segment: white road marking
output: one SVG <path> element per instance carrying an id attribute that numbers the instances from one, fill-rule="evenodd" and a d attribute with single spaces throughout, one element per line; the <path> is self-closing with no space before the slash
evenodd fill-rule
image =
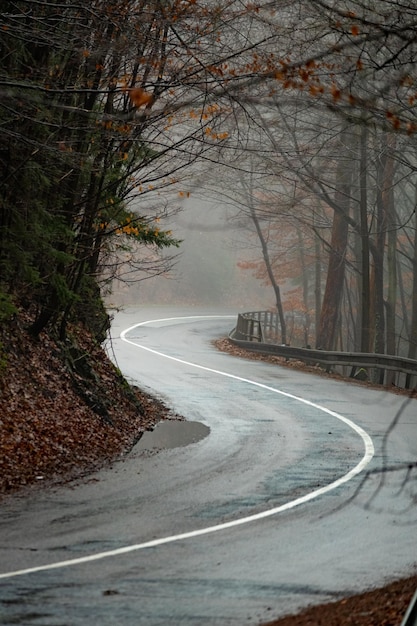
<path id="1" fill-rule="evenodd" d="M 365 451 L 363 456 L 359 463 L 343 476 L 327 485 L 280 506 L 238 519 L 231 521 L 196 530 L 123 547 L 86 556 L 0 574 L 0 579 L 5 579 L 45 571 L 63 568 L 76 565 L 94 562 L 105 558 L 114 557 L 141 550 L 158 547 L 167 544 L 197 537 L 229 529 L 264 519 L 292 509 L 315 499 L 337 488 L 351 480 L 364 470 L 374 456 L 374 447 L 372 439 L 366 431 L 349 419 L 327 408 L 303 398 L 258 382 L 225 372 L 210 368 L 168 355 L 134 342 L 126 337 L 127 333 L 136 328 L 148 324 L 187 319 L 204 319 L 234 317 L 236 316 L 193 316 L 169 318 L 145 321 L 134 325 L 123 331 L 120 335 L 122 340 L 148 352 L 180 363 L 189 366 L 215 374 L 220 375 L 264 389 L 315 408 L 343 422 L 355 431 L 363 440 Z"/>

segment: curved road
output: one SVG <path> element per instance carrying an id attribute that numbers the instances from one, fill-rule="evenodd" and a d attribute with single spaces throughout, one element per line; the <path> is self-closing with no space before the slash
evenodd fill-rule
<path id="1" fill-rule="evenodd" d="M 216 351 L 210 341 L 230 332 L 237 313 L 175 310 L 171 309 L 131 310 L 115 315 L 110 350 L 125 375 L 159 396 L 177 412 L 206 426 L 207 436 L 190 445 L 156 451 L 140 444 L 129 456 L 84 482 L 27 498 L 19 498 L 3 506 L 0 527 L 0 624 L 85 625 L 253 625 L 295 611 L 309 604 L 331 600 L 416 572 L 416 540 L 415 477 L 402 468 L 417 459 L 416 401 L 264 363 L 239 359 Z"/>

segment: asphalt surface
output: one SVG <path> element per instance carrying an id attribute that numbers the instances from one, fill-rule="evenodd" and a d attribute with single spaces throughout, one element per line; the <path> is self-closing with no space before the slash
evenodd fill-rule
<path id="1" fill-rule="evenodd" d="M 197 424 L 191 435 L 187 427 L 161 450 L 141 445 L 112 467 L 80 483 L 9 502 L 2 508 L 0 523 L 0 624 L 72 626 L 85 625 L 229 625 L 256 624 L 316 604 L 361 591 L 413 573 L 417 560 L 416 482 L 408 478 L 406 466 L 417 456 L 417 403 L 399 396 L 259 362 L 242 360 L 217 351 L 210 342 L 227 334 L 235 324 L 236 312 L 159 309 L 130 309 L 115 316 L 109 350 L 126 376 L 144 389 L 156 393 L 177 412 Z"/>

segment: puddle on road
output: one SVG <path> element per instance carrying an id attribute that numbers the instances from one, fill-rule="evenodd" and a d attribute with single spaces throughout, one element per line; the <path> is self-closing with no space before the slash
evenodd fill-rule
<path id="1" fill-rule="evenodd" d="M 146 431 L 136 445 L 134 450 L 160 450 L 186 446 L 199 441 L 206 437 L 210 433 L 210 428 L 200 422 L 180 421 L 166 421 L 158 423 L 153 431 Z"/>

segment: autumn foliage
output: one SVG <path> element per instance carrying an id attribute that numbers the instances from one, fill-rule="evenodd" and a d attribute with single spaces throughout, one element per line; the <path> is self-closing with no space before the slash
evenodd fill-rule
<path id="1" fill-rule="evenodd" d="M 75 5 L 20 0 L 2 3 L 0 66 L 0 265 L 2 314 L 7 317 L 18 300 L 35 312 L 30 332 L 36 336 L 47 327 L 55 327 L 63 338 L 69 321 L 76 319 L 85 300 L 100 309 L 100 293 L 117 273 L 120 253 L 145 249 L 156 263 L 161 249 L 179 246 L 179 240 L 162 226 L 164 217 L 177 210 L 181 198 L 187 197 L 195 172 L 215 163 L 239 171 L 241 154 L 262 152 L 267 142 L 273 143 L 268 162 L 272 164 L 281 129 L 289 129 L 295 110 L 304 126 L 306 118 L 337 121 L 356 130 L 364 126 L 386 133 L 396 133 L 412 143 L 416 127 L 417 82 L 414 3 L 406 2 L 407 12 L 398 12 L 392 3 L 379 3 L 377 11 L 358 1 L 353 12 L 323 0 L 271 3 L 257 2 L 201 3 L 190 0 L 175 0 L 169 3 L 155 2 L 83 0 Z M 297 139 L 293 152 L 286 151 L 287 167 L 309 150 L 308 141 Z M 304 175 L 312 161 L 300 159 L 299 173 Z M 321 197 L 322 205 L 332 206 L 328 197 Z M 308 183 L 319 196 L 318 185 Z"/>
<path id="2" fill-rule="evenodd" d="M 128 91 L 130 100 L 135 107 L 147 106 L 152 104 L 154 100 L 154 96 L 152 94 L 148 93 L 140 87 L 130 88 Z"/>

